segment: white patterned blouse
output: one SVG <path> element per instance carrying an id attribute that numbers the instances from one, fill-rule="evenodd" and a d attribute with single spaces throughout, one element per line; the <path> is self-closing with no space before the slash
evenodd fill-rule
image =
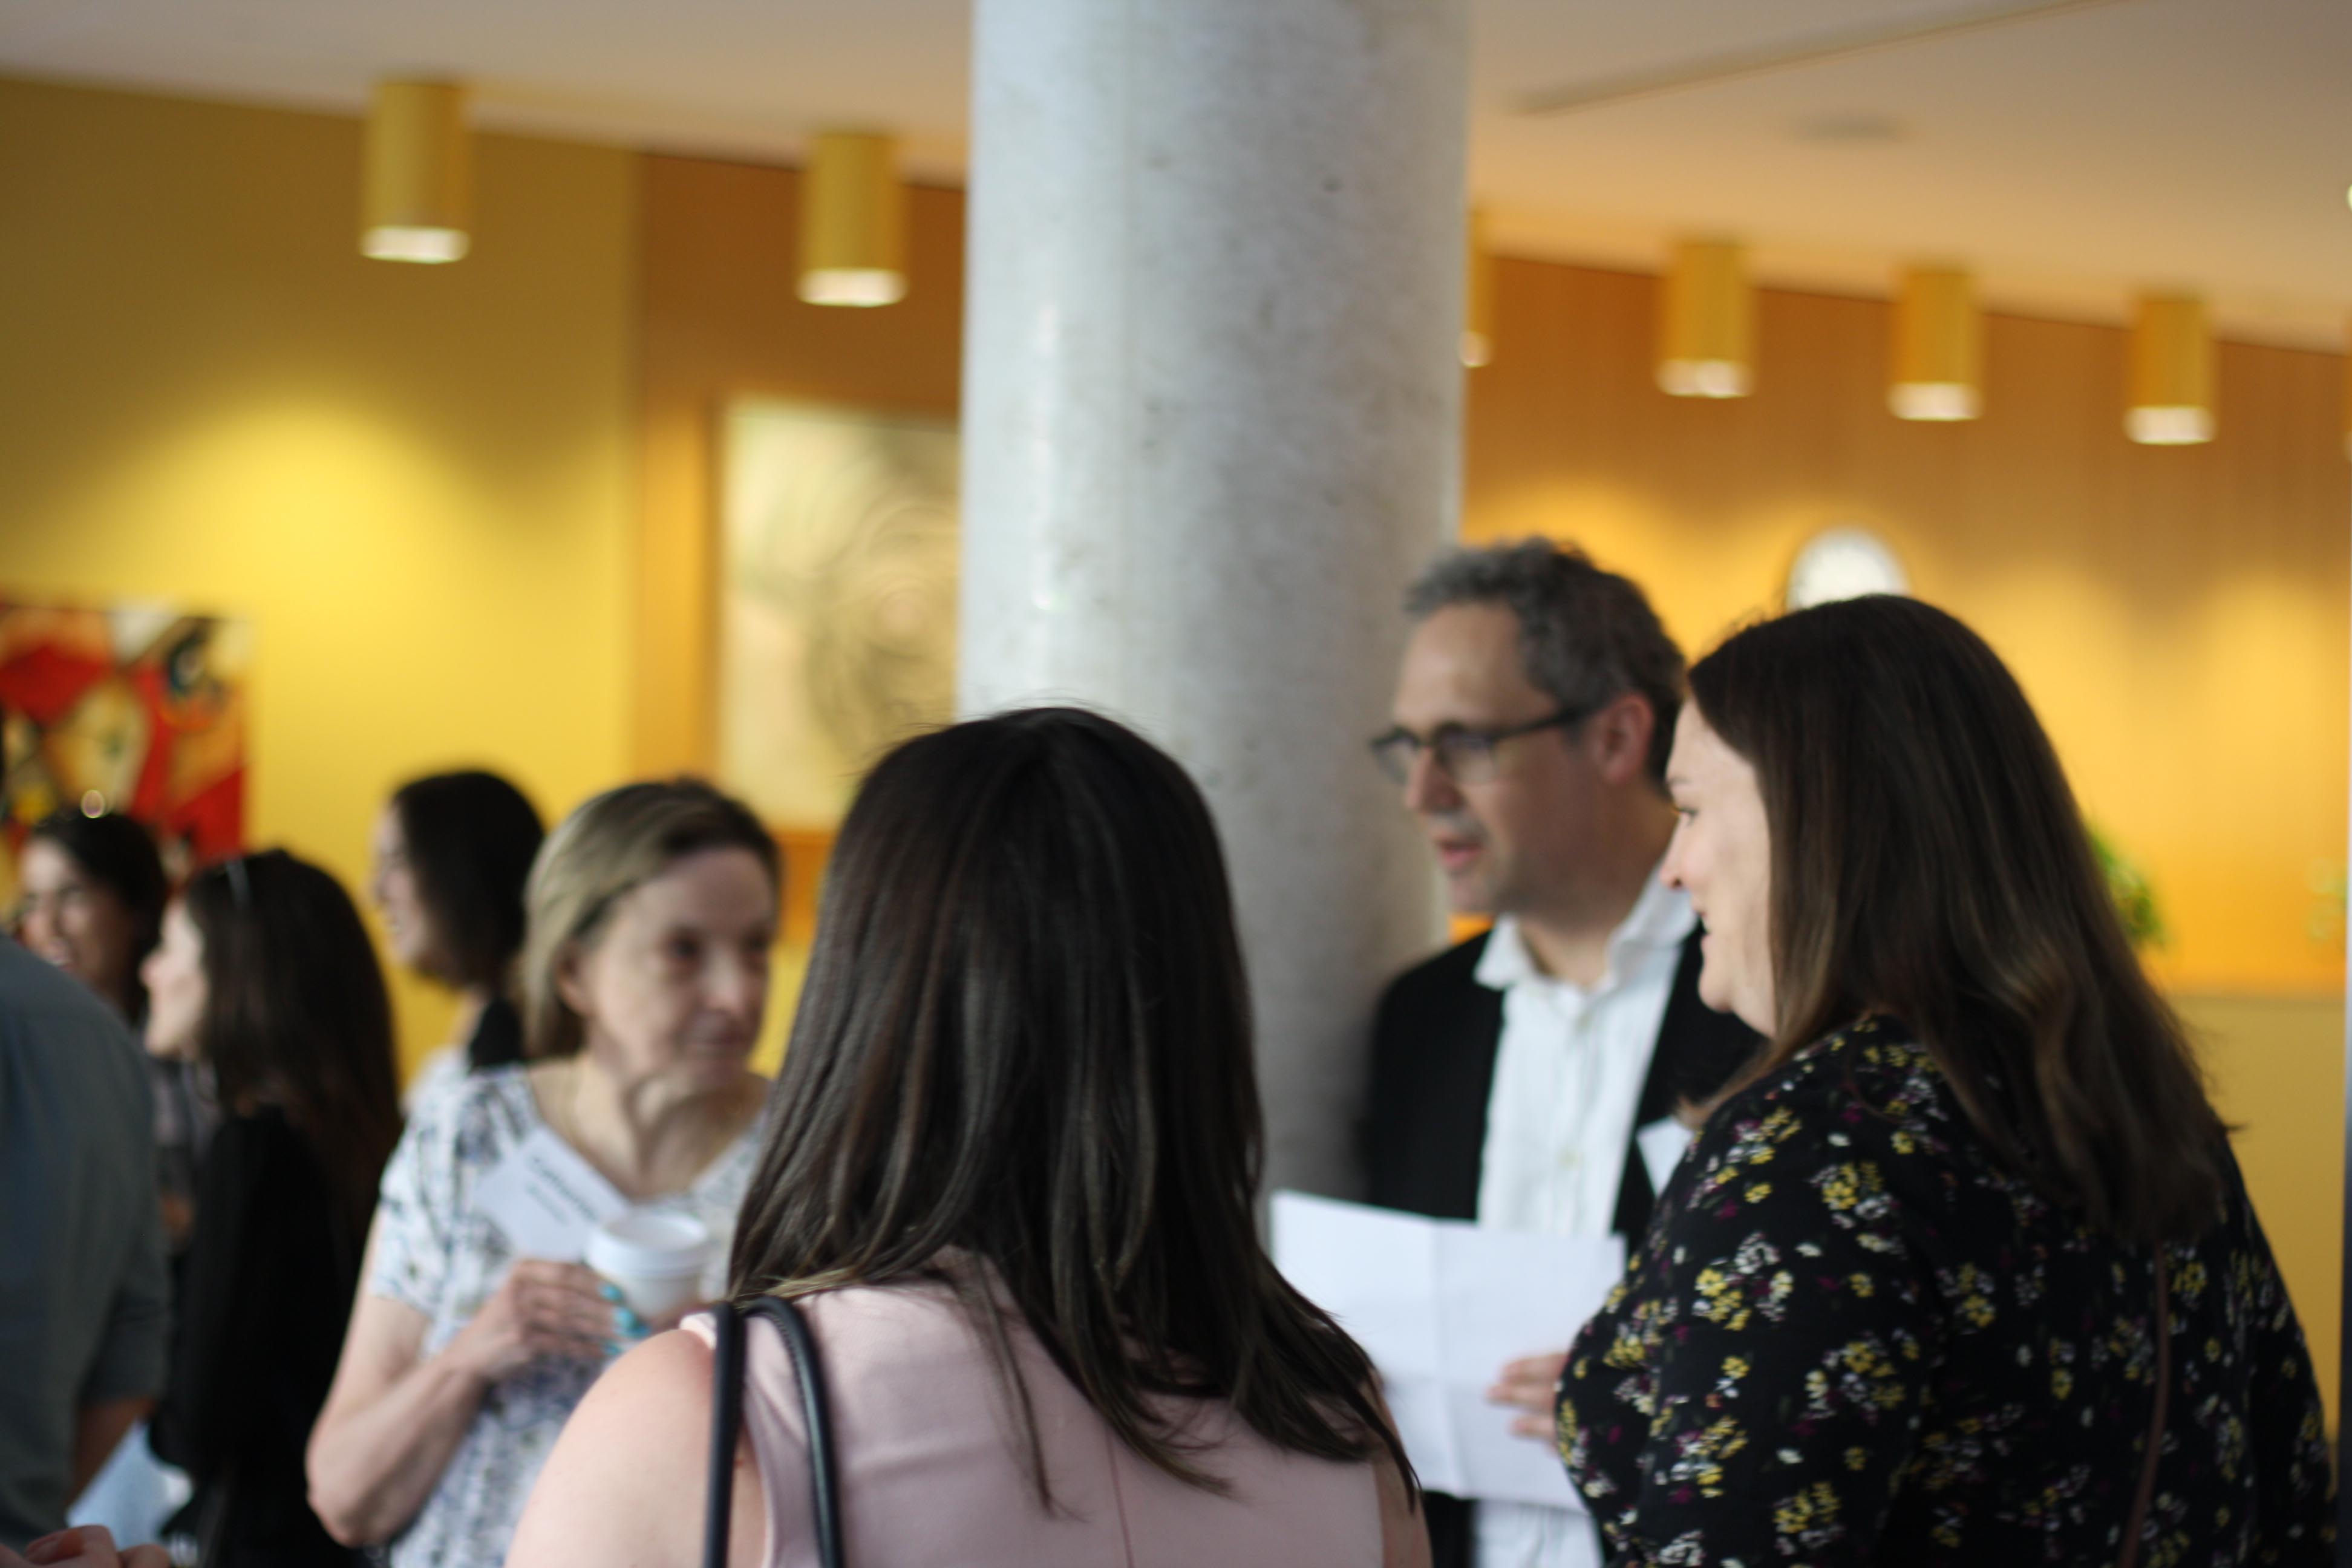
<path id="1" fill-rule="evenodd" d="M 429 1320 L 422 1354 L 439 1353 L 492 1295 L 517 1256 L 504 1234 L 475 1203 L 476 1187 L 516 1146 L 546 1125 L 521 1065 L 478 1072 L 421 1100 L 383 1176 L 367 1293 L 405 1304 Z M 606 1363 L 549 1355 L 493 1386 L 424 1509 L 389 1547 L 392 1568 L 472 1568 L 501 1563 L 530 1491 L 565 1421 Z M 691 1213 L 720 1240 L 716 1258 L 725 1258 L 764 1127 L 763 1117 L 727 1147 L 686 1192 L 643 1206 Z M 722 1261 L 705 1287 L 714 1298 L 724 1287 Z"/>

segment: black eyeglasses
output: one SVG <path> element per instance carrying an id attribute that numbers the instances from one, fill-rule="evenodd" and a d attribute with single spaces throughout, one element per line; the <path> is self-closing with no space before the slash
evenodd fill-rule
<path id="1" fill-rule="evenodd" d="M 1553 728 L 1572 728 L 1594 711 L 1591 709 L 1563 709 L 1545 718 L 1513 726 L 1481 731 L 1447 725 L 1425 740 L 1399 725 L 1368 742 L 1374 760 L 1391 780 L 1401 785 L 1409 780 L 1416 758 L 1425 750 L 1429 752 L 1437 769 L 1456 784 L 1484 784 L 1498 776 L 1496 749 L 1501 742 Z"/>

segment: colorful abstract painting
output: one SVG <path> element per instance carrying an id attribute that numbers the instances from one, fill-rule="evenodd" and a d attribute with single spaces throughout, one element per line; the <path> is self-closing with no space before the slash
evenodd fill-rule
<path id="1" fill-rule="evenodd" d="M 173 873 L 242 848 L 250 630 L 245 622 L 145 606 L 102 608 L 31 604 L 0 597 L 0 908 L 14 904 L 17 853 L 30 826 L 53 810 L 71 805 L 90 813 L 126 812 L 152 827 Z"/>

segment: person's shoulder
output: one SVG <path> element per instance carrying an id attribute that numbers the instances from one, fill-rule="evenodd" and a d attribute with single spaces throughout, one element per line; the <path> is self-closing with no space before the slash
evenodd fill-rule
<path id="1" fill-rule="evenodd" d="M 109 1005 L 85 985 L 7 937 L 0 936 L 0 1038 L 36 1028 L 44 1031 L 68 1029 L 88 1036 L 98 1036 L 137 1049 L 127 1024 Z"/>
<path id="2" fill-rule="evenodd" d="M 77 1123 L 89 1126 L 99 1105 L 112 1105 L 126 1125 L 136 1122 L 144 1137 L 152 1115 L 145 1054 L 121 1017 L 86 986 L 8 938 L 0 935 L 0 1059 L 11 1060 L 13 1072 L 56 1083 L 77 1106 Z"/>
<path id="3" fill-rule="evenodd" d="M 1391 981 L 1384 993 L 1381 1005 L 1384 1011 L 1393 1007 L 1422 1005 L 1477 993 L 1476 969 L 1493 933 L 1484 931 L 1402 971 Z"/>
<path id="4" fill-rule="evenodd" d="M 408 1108 L 403 1146 L 425 1158 L 472 1165 L 496 1158 L 539 1122 L 527 1066 L 519 1064 L 460 1075 L 435 1085 Z"/>
<path id="5" fill-rule="evenodd" d="M 1899 1025 L 1872 1018 L 1830 1034 L 1804 1047 L 1730 1098 L 1709 1121 L 1694 1154 L 1702 1170 L 1701 1194 L 1728 1180 L 1753 1174 L 1767 1164 L 1833 1168 L 1866 1164 L 1881 1176 L 1897 1163 L 1931 1163 L 1952 1157 L 1954 1126 L 1948 1086 L 1930 1051 Z"/>

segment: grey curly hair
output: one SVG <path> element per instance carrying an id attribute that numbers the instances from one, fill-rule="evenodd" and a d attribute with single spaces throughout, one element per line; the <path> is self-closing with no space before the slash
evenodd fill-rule
<path id="1" fill-rule="evenodd" d="M 1655 717 L 1647 764 L 1651 779 L 1661 790 L 1685 684 L 1685 659 L 1637 584 L 1597 566 L 1578 546 L 1537 538 L 1513 542 L 1449 551 L 1430 564 L 1406 593 L 1404 610 L 1417 623 L 1451 605 L 1493 604 L 1507 606 L 1517 618 L 1526 675 L 1569 712 L 1590 712 L 1628 692 L 1643 697 Z"/>

